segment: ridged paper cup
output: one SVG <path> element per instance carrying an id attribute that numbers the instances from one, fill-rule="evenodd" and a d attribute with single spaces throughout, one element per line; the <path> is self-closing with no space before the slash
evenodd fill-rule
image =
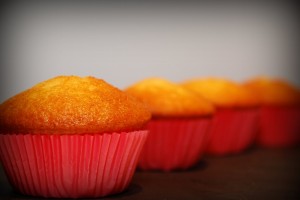
<path id="1" fill-rule="evenodd" d="M 207 144 L 208 135 L 207 135 L 210 125 L 211 118 L 207 118 L 203 117 L 204 118 L 176 119 L 152 119 L 148 124 L 149 135 L 143 148 L 138 164 L 138 168 L 142 170 L 158 170 L 162 171 L 183 170 L 191 167 L 199 161 Z"/>
<path id="2" fill-rule="evenodd" d="M 210 136 L 209 143 L 206 150 L 206 153 L 212 155 L 221 155 L 234 154 L 239 153 L 245 150 L 253 144 L 258 131 L 258 116 L 259 112 L 258 108 L 240 109 L 233 109 L 225 108 L 223 109 L 218 109 L 213 118 L 211 127 L 210 132 Z"/>
<path id="3" fill-rule="evenodd" d="M 99 197 L 122 192 L 127 188 L 135 171 L 139 155 L 148 133 L 147 131 L 136 131 L 129 132 L 102 134 L 63 135 L 55 134 L 50 135 L 26 134 L 0 134 L 0 157 L 9 181 L 13 187 L 15 191 L 27 195 L 45 197 L 68 198 L 93 197 Z"/>
<path id="4" fill-rule="evenodd" d="M 260 131 L 258 136 L 257 141 L 260 146 L 267 147 L 275 148 L 279 147 L 289 147 L 294 146 L 300 143 L 300 107 L 273 107 L 263 106 L 260 111 Z"/>

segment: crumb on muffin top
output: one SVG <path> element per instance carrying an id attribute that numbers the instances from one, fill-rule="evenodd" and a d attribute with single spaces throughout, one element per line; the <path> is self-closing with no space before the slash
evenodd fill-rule
<path id="1" fill-rule="evenodd" d="M 92 77 L 64 76 L 58 76 L 40 83 L 31 88 L 20 93 L 3 102 L 0 106 L 0 131 L 6 133 L 25 133 L 46 134 L 50 133 L 57 134 L 109 133 L 114 132 L 132 131 L 142 129 L 152 116 L 147 107 L 124 92 L 109 84 L 103 80 Z"/>
<path id="2" fill-rule="evenodd" d="M 216 107 L 221 108 L 239 108 L 257 106 L 258 102 L 255 96 L 251 91 L 239 84 L 233 81 L 221 78 L 213 77 L 207 78 L 199 78 L 191 79 L 186 81 L 181 84 L 182 86 L 195 92 L 202 96 L 213 103 Z"/>
<path id="3" fill-rule="evenodd" d="M 212 104 L 199 96 L 195 93 L 186 89 L 179 85 L 165 79 L 156 77 L 145 79 L 134 84 L 125 89 L 125 92 L 135 97 L 141 101 L 148 105 L 153 117 L 190 117 L 210 115 L 214 113 L 214 108 Z"/>
<path id="4" fill-rule="evenodd" d="M 257 77 L 252 79 L 245 82 L 244 85 L 246 87 L 254 92 L 261 105 L 300 105 L 300 92 L 299 88 L 298 88 L 284 80 L 283 79 L 266 77 L 260 76 L 262 77 Z"/>

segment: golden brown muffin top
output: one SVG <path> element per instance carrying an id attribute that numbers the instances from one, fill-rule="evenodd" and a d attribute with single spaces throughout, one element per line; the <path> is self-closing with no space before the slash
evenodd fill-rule
<path id="1" fill-rule="evenodd" d="M 192 79 L 186 81 L 182 83 L 182 86 L 195 92 L 202 96 L 213 103 L 217 107 L 221 108 L 230 107 L 238 107 L 236 108 L 257 106 L 258 102 L 253 93 L 241 85 L 232 81 L 220 78 L 212 77 L 208 78 L 204 78 Z"/>
<path id="2" fill-rule="evenodd" d="M 107 83 L 103 80 L 92 77 L 87 77 L 83 78 L 75 76 L 59 76 L 37 84 L 30 89 L 26 90 L 7 100 L 0 105 L 0 131 L 3 133 L 26 133 L 45 134 L 49 133 L 58 134 L 106 133 L 137 130 L 144 128 L 146 122 L 150 119 L 151 115 L 150 111 L 141 103 L 120 90 Z"/>
<path id="3" fill-rule="evenodd" d="M 129 94 L 134 96 L 143 102 L 148 105 L 154 117 L 189 117 L 210 115 L 214 112 L 214 108 L 212 104 L 191 91 L 187 90 L 179 85 L 163 79 L 161 78 L 148 78 L 136 83 L 124 90 Z"/>
<path id="4" fill-rule="evenodd" d="M 293 105 L 300 104 L 300 90 L 291 84 L 284 80 L 276 78 L 262 77 L 259 77 L 246 81 L 244 85 L 255 93 L 261 105 Z"/>

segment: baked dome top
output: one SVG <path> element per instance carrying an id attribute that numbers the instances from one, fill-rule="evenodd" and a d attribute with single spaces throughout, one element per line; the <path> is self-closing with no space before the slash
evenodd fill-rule
<path id="1" fill-rule="evenodd" d="M 214 108 L 212 104 L 199 96 L 195 93 L 186 89 L 179 85 L 171 82 L 161 78 L 155 77 L 142 80 L 125 89 L 127 93 L 134 96 L 143 102 L 148 105 L 154 117 L 186 117 L 199 116 L 210 115 L 214 113 Z"/>
<path id="2" fill-rule="evenodd" d="M 115 87 L 107 83 L 103 80 L 92 77 L 64 76 L 58 76 L 40 83 L 31 88 L 12 97 L 4 102 L 0 106 L 0 131 L 11 133 L 30 133 L 43 134 L 43 133 L 64 134 L 103 133 L 138 130 L 143 128 L 145 124 L 151 117 L 150 111 L 141 103 Z"/>
<path id="3" fill-rule="evenodd" d="M 284 80 L 278 78 L 262 77 L 259 77 L 246 81 L 244 85 L 255 93 L 260 103 L 260 104 L 269 105 L 296 105 L 296 104 L 300 105 L 300 92 L 299 88 L 296 87 Z"/>
<path id="4" fill-rule="evenodd" d="M 202 96 L 213 103 L 217 107 L 248 107 L 257 106 L 258 102 L 255 96 L 251 91 L 239 84 L 229 80 L 213 77 L 208 78 L 204 78 L 192 79 L 186 81 L 182 83 L 182 86 L 195 92 Z"/>

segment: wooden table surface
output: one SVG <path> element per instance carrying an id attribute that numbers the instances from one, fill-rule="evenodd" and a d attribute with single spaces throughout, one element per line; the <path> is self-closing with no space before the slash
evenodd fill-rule
<path id="1" fill-rule="evenodd" d="M 293 199 L 300 199 L 300 147 L 285 149 L 264 149 L 255 147 L 242 154 L 223 157 L 205 157 L 192 169 L 185 171 L 179 171 L 167 173 L 137 171 L 134 176 L 131 184 L 127 190 L 120 194 L 110 196 L 101 199 L 143 200 L 154 199 L 158 200 L 189 199 L 272 199 L 288 200 Z M 37 198 L 17 194 L 13 192 L 4 174 L 2 167 L 0 167 L 0 199 L 35 199 Z"/>

